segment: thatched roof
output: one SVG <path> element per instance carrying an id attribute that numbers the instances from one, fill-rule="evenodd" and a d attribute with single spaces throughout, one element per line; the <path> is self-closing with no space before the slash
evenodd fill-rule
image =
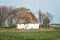
<path id="1" fill-rule="evenodd" d="M 21 14 L 21 15 L 18 21 L 17 20 L 17 24 L 22 24 L 33 23 L 38 23 L 38 22 L 35 16 L 30 12 L 29 13 L 25 13 Z"/>

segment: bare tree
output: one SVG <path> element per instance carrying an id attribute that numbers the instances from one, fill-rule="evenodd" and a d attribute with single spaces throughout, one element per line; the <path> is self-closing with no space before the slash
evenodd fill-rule
<path id="1" fill-rule="evenodd" d="M 42 13 L 44 12 L 39 11 L 39 13 L 40 25 L 41 25 L 42 23 L 43 27 L 48 27 L 50 22 L 52 21 L 53 17 L 52 15 L 47 12 L 47 14 Z"/>
<path id="2" fill-rule="evenodd" d="M 11 7 L 4 6 L 0 6 L 0 26 L 3 26 L 10 25 L 12 21 L 12 17 L 14 13 L 11 12 L 13 12 L 13 8 Z"/>

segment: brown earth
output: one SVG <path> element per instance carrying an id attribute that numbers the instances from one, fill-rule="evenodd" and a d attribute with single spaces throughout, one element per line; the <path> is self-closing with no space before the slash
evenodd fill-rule
<path id="1" fill-rule="evenodd" d="M 26 30 L 28 29 L 19 30 L 15 29 L 17 30 L 0 30 L 0 32 L 52 32 L 48 30 Z M 53 30 L 53 32 L 59 31 L 60 32 L 59 30 Z"/>

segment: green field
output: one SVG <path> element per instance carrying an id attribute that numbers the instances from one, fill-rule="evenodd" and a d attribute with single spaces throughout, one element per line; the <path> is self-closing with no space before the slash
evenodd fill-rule
<path id="1" fill-rule="evenodd" d="M 40 29 L 30 29 L 31 32 L 21 32 L 22 31 L 15 28 L 5 28 L 3 27 L 3 28 L 0 28 L 0 40 L 60 40 L 60 27 L 53 27 L 53 28 L 40 28 Z M 32 32 L 36 30 L 41 30 L 37 32 Z M 12 32 L 13 30 L 14 32 Z M 25 30 L 25 29 L 22 29 Z M 19 32 L 16 32 L 19 31 Z M 2 31 L 2 30 L 4 30 Z M 5 30 L 6 30 L 6 31 Z M 32 31 L 31 31 L 32 30 Z M 55 31 L 54 30 L 55 30 Z M 2 32 L 1 32 L 2 31 Z M 4 31 L 4 32 L 3 31 Z"/>
<path id="2" fill-rule="evenodd" d="M 60 40 L 60 32 L 55 32 L 52 31 L 48 32 L 26 32 L 28 33 L 24 32 L 1 32 L 0 35 L 0 40 Z"/>

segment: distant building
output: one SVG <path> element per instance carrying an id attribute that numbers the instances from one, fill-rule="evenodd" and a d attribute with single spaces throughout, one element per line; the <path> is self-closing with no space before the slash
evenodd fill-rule
<path id="1" fill-rule="evenodd" d="M 26 13 L 21 14 L 24 16 L 21 16 L 21 17 L 17 23 L 16 22 L 17 26 L 17 29 L 39 29 L 39 24 L 35 16 L 30 12 L 31 13 L 24 14 Z"/>

